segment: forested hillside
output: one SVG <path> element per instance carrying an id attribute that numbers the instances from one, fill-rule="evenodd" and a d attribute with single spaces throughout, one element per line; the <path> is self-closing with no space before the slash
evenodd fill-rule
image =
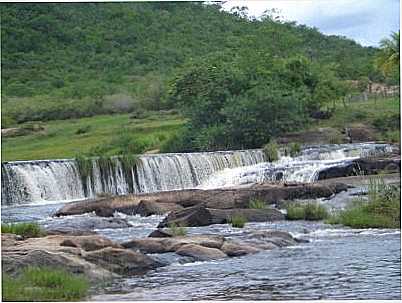
<path id="1" fill-rule="evenodd" d="M 218 6 L 198 3 L 131 3 L 35 4 L 1 4 L 2 56 L 2 89 L 5 123 L 66 118 L 104 113 L 129 111 L 141 104 L 147 108 L 156 109 L 169 106 L 165 99 L 168 84 L 177 69 L 187 62 L 215 52 L 228 51 L 247 54 L 250 50 L 272 57 L 284 58 L 296 55 L 303 55 L 315 62 L 333 65 L 333 69 L 341 79 L 358 79 L 362 77 L 380 78 L 371 65 L 376 49 L 365 48 L 346 38 L 324 36 L 316 30 L 302 25 L 275 22 L 268 16 L 261 21 L 251 21 L 236 14 L 223 13 Z"/>

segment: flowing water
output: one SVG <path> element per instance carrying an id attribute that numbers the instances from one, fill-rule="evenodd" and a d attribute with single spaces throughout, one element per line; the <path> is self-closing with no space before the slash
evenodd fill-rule
<path id="1" fill-rule="evenodd" d="M 141 276 L 118 279 L 107 285 L 91 289 L 91 300 L 126 301 L 145 300 L 257 300 L 328 299 L 401 299 L 400 230 L 370 229 L 353 230 L 345 227 L 301 221 L 280 221 L 261 223 L 247 223 L 244 229 L 233 228 L 225 224 L 188 228 L 188 234 L 220 234 L 235 240 L 246 241 L 251 231 L 273 229 L 287 231 L 310 242 L 235 258 L 206 262 L 192 262 L 173 253 L 152 256 L 170 264 Z M 90 178 L 84 187 L 76 162 L 70 160 L 48 161 L 12 162 L 2 165 L 2 222 L 36 221 L 46 228 L 56 228 L 60 226 L 78 228 L 83 224 L 101 223 L 102 219 L 91 214 L 53 218 L 52 214 L 70 200 L 84 198 L 102 191 L 118 194 L 198 187 L 203 188 L 213 188 L 276 179 L 300 181 L 313 181 L 318 172 L 326 167 L 344 165 L 361 156 L 390 152 L 390 146 L 377 144 L 309 146 L 296 159 L 282 155 L 280 161 L 273 163 L 264 163 L 264 156 L 261 150 L 214 153 L 173 154 L 142 156 L 136 168 L 128 175 L 119 159 L 106 169 L 93 159 Z M 156 228 L 163 216 L 138 217 L 115 213 L 116 218 L 128 220 L 130 227 L 98 227 L 97 232 L 118 242 L 145 237 Z M 362 184 L 327 200 L 318 201 L 329 208 L 344 208 L 352 198 L 351 194 L 367 190 Z M 392 182 L 399 181 L 393 177 Z"/>
<path id="2" fill-rule="evenodd" d="M 304 148 L 299 156 L 293 158 L 282 155 L 279 161 L 272 163 L 265 162 L 265 157 L 262 150 L 251 150 L 199 153 L 165 154 L 148 155 L 140 156 L 134 165 L 128 165 L 121 159 L 116 157 L 105 161 L 101 159 L 91 159 L 89 168 L 81 172 L 78 162 L 70 159 L 64 160 L 52 160 L 7 162 L 2 164 L 2 205 L 10 205 L 32 203 L 47 203 L 85 199 L 103 193 L 109 193 L 115 195 L 122 195 L 130 193 L 144 193 L 191 188 L 215 188 L 247 183 L 275 180 L 298 181 L 309 182 L 314 181 L 319 171 L 328 167 L 344 165 L 359 157 L 388 152 L 392 149 L 389 145 L 364 143 L 360 144 L 327 145 L 311 146 Z"/>

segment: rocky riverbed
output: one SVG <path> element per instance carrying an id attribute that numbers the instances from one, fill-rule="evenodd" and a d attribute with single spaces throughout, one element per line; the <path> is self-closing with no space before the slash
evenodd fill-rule
<path id="1" fill-rule="evenodd" d="M 363 229 L 353 230 L 345 227 L 302 221 L 293 222 L 284 220 L 280 202 L 288 200 L 315 199 L 330 209 L 343 208 L 357 195 L 366 192 L 367 178 L 356 176 L 337 179 L 323 180 L 313 184 L 269 183 L 206 191 L 197 190 L 166 192 L 144 195 L 61 204 L 11 207 L 3 208 L 2 219 L 7 222 L 36 221 L 48 232 L 48 237 L 25 239 L 8 234 L 2 234 L 3 271 L 16 275 L 24 266 L 35 265 L 60 266 L 72 272 L 85 274 L 92 281 L 91 300 L 123 300 L 242 299 L 246 300 L 307 299 L 400 299 L 400 230 Z M 225 220 L 234 212 L 247 216 L 248 222 L 243 229 L 231 227 Z M 170 223 L 186 223 L 187 236 L 172 236 L 170 229 L 157 229 Z M 247 202 L 254 197 L 262 199 L 268 204 L 266 209 L 247 209 Z M 385 176 L 385 181 L 389 183 L 399 183 L 400 174 Z"/>

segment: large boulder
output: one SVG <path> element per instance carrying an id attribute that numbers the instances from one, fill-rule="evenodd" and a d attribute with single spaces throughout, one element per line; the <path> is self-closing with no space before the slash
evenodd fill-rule
<path id="1" fill-rule="evenodd" d="M 179 236 L 167 238 L 156 238 L 134 239 L 129 241 L 121 244 L 123 247 L 139 251 L 145 253 L 163 253 L 174 252 L 178 250 L 181 246 L 189 244 L 194 244 L 210 248 L 215 248 L 219 249 L 223 245 L 224 241 L 224 237 L 217 235 L 193 235 L 191 236 Z"/>
<path id="2" fill-rule="evenodd" d="M 60 246 L 64 246 L 81 248 L 82 250 L 87 251 L 92 251 L 105 248 L 108 247 L 118 248 L 122 248 L 122 246 L 104 237 L 95 235 L 91 235 L 93 236 L 70 237 L 67 238 L 60 243 Z"/>
<path id="3" fill-rule="evenodd" d="M 89 252 L 83 255 L 83 258 L 87 261 L 98 265 L 109 270 L 110 271 L 122 275 L 134 275 L 143 274 L 150 270 L 155 269 L 163 265 L 162 263 L 157 261 L 150 257 L 142 253 L 130 250 L 109 247 L 98 250 Z"/>
<path id="4" fill-rule="evenodd" d="M 210 248 L 203 246 L 195 244 L 188 244 L 181 246 L 176 252 L 178 255 L 191 257 L 195 260 L 193 261 L 206 261 L 220 259 L 227 257 L 225 253 L 218 249 L 214 248 Z"/>
<path id="5" fill-rule="evenodd" d="M 228 223 L 233 216 L 240 215 L 248 222 L 266 222 L 270 221 L 283 220 L 285 217 L 279 210 L 271 208 L 261 209 L 215 209 L 207 208 L 204 206 L 195 206 L 197 207 L 188 208 L 181 211 L 170 213 L 157 227 L 166 227 L 172 224 L 191 227 L 198 226 L 205 226 L 213 224 L 221 224 Z"/>
<path id="6" fill-rule="evenodd" d="M 343 177 L 363 175 L 374 175 L 380 173 L 389 173 L 400 172 L 400 158 L 388 158 L 375 157 L 371 158 L 363 158 L 352 161 L 341 166 L 327 168 L 319 172 L 318 176 L 318 180 L 322 180 L 326 179 Z"/>
<path id="7" fill-rule="evenodd" d="M 42 249 L 26 250 L 16 250 L 10 251 L 2 249 L 2 268 L 3 272 L 13 275 L 18 275 L 23 269 L 34 266 L 35 267 L 46 267 L 59 268 L 75 274 L 82 274 L 89 278 L 92 281 L 102 281 L 116 276 L 111 272 L 90 262 L 83 260 L 80 256 L 59 251 L 50 251 L 43 248 Z"/>
<path id="8" fill-rule="evenodd" d="M 225 241 L 221 248 L 222 252 L 224 252 L 227 256 L 232 257 L 236 257 L 245 255 L 249 254 L 253 254 L 258 252 L 262 250 L 251 245 L 243 244 L 236 243 L 232 241 Z"/>

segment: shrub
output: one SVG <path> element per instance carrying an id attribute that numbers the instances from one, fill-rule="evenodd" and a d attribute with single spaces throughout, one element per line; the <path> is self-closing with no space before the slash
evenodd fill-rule
<path id="1" fill-rule="evenodd" d="M 45 233 L 40 227 L 37 223 L 31 222 L 29 223 L 19 223 L 1 224 L 1 232 L 4 233 L 10 233 L 22 236 L 25 238 L 40 237 L 45 235 Z"/>
<path id="2" fill-rule="evenodd" d="M 328 217 L 328 213 L 325 207 L 320 204 L 316 202 L 309 202 L 305 204 L 289 204 L 286 209 L 287 213 L 286 218 L 289 220 L 303 220 L 314 221 L 326 219 Z"/>
<path id="3" fill-rule="evenodd" d="M 351 206 L 335 215 L 328 220 L 327 223 L 332 224 L 341 224 L 355 228 L 400 228 L 400 189 L 396 186 L 385 184 L 382 178 L 371 178 L 369 183 L 368 194 L 368 200 L 358 199 L 354 200 Z"/>
<path id="4" fill-rule="evenodd" d="M 265 202 L 259 199 L 251 199 L 249 202 L 249 208 L 254 209 L 264 209 L 266 206 Z"/>
<path id="5" fill-rule="evenodd" d="M 83 277 L 71 274 L 63 270 L 58 269 L 30 267 L 24 270 L 18 277 L 14 278 L 7 275 L 3 275 L 2 284 L 2 299 L 5 301 L 76 301 L 86 297 L 89 287 L 88 281 Z"/>
<path id="6" fill-rule="evenodd" d="M 268 162 L 271 162 L 279 160 L 278 150 L 278 146 L 276 142 L 275 141 L 271 141 L 263 147 L 263 151 Z"/>
<path id="7" fill-rule="evenodd" d="M 241 216 L 243 215 L 235 214 L 237 215 L 234 215 L 228 219 L 228 223 L 230 223 L 232 227 L 241 228 L 243 228 L 244 227 L 246 222 L 247 222 L 245 217 Z"/>
<path id="8" fill-rule="evenodd" d="M 177 223 L 171 223 L 168 225 L 169 231 L 169 233 L 173 236 L 185 236 L 187 234 L 187 230 L 185 226 L 181 226 L 176 224 Z"/>

